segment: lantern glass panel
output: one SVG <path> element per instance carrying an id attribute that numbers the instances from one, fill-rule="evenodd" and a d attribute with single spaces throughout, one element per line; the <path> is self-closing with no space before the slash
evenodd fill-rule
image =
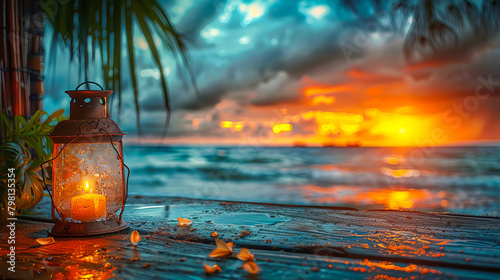
<path id="1" fill-rule="evenodd" d="M 58 158 L 53 161 L 53 197 L 55 206 L 57 211 L 63 220 L 71 222 L 91 222 L 105 219 L 119 210 L 123 204 L 123 166 L 116 152 L 113 148 L 111 143 L 75 143 L 67 144 Z M 63 148 L 64 144 L 54 143 L 54 154 L 57 154 Z M 121 141 L 114 144 L 117 151 L 122 152 Z"/>

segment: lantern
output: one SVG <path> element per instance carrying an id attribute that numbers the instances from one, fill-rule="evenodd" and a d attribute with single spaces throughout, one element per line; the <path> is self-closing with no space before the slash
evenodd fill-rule
<path id="1" fill-rule="evenodd" d="M 52 175 L 52 214 L 55 224 L 50 233 L 55 236 L 83 236 L 109 233 L 124 229 L 129 226 L 122 218 L 125 202 L 127 198 L 128 180 L 125 182 L 124 166 L 129 169 L 123 162 L 122 138 L 124 134 L 115 122 L 108 118 L 108 106 L 107 97 L 113 92 L 105 90 L 88 90 L 77 90 L 81 85 L 94 82 L 85 82 L 74 90 L 65 92 L 71 97 L 70 110 L 70 119 L 59 123 L 50 135 L 54 143 Z"/>

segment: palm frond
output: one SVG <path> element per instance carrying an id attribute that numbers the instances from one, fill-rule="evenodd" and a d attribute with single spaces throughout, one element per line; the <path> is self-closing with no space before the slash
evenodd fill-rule
<path id="1" fill-rule="evenodd" d="M 452 3 L 447 7 L 446 12 L 446 13 L 448 17 L 451 24 L 455 26 L 458 26 L 459 30 L 463 31 L 465 25 L 463 20 L 464 20 L 461 10 L 454 4 L 456 3 Z"/>
<path id="2" fill-rule="evenodd" d="M 137 77 L 135 62 L 134 48 L 134 44 L 132 39 L 133 37 L 133 17 L 131 9 L 131 6 L 127 6 L 125 17 L 125 24 L 126 36 L 127 40 L 127 47 L 130 69 L 130 73 L 135 106 L 136 111 L 137 115 L 137 120 L 138 134 L 141 135 L 142 133 L 140 127 L 140 114 L 139 95 Z"/>
<path id="3" fill-rule="evenodd" d="M 449 54 L 449 50 L 460 48 L 469 48 L 475 44 L 481 44 L 495 36 L 500 30 L 500 21 L 498 21 L 500 14 L 500 0 L 486 0 L 482 1 L 482 5 L 480 9 L 473 0 L 445 0 L 441 1 L 423 0 L 416 0 L 417 5 L 413 17 L 413 23 L 405 38 L 404 49 L 406 60 L 411 63 L 422 59 L 426 59 Z M 400 10 L 406 4 L 402 1 L 398 0 L 397 5 L 393 7 Z M 432 51 L 428 52 L 430 48 Z"/>
<path id="4" fill-rule="evenodd" d="M 482 33 L 481 30 L 481 21 L 479 9 L 476 6 L 476 5 L 467 0 L 463 0 L 461 7 L 464 12 L 466 18 L 470 27 L 471 27 L 474 34 L 479 35 Z"/>
<path id="5" fill-rule="evenodd" d="M 168 127 L 170 116 L 170 103 L 168 95 L 168 90 L 165 76 L 164 71 L 158 51 L 155 45 L 154 39 L 151 31 L 147 23 L 144 18 L 137 18 L 138 23 L 149 46 L 151 53 L 156 64 L 159 69 L 161 82 L 162 87 L 164 95 L 164 103 L 167 110 L 167 119 L 165 123 Z M 141 11 L 145 14 L 150 14 L 144 11 L 149 7 L 145 7 L 145 5 L 137 5 L 136 8 Z"/>
<path id="6" fill-rule="evenodd" d="M 484 0 L 483 3 L 481 11 L 482 15 L 481 17 L 482 19 L 482 24 L 484 27 L 487 34 L 493 34 L 499 31 L 500 23 L 499 19 L 500 17 L 500 0 Z"/>
<path id="7" fill-rule="evenodd" d="M 435 52 L 448 48 L 453 47 L 458 45 L 458 34 L 449 26 L 443 22 L 438 20 L 434 20 L 434 21 L 430 23 L 429 30 L 429 38 L 433 43 Z"/>
<path id="8" fill-rule="evenodd" d="M 362 18 L 363 17 L 363 13 L 361 12 L 362 8 L 361 1 L 359 0 L 342 0 L 342 3 L 345 8 L 349 11 L 355 14 L 358 18 Z"/>
<path id="9" fill-rule="evenodd" d="M 422 0 L 414 13 L 414 23 L 411 27 L 405 39 L 404 47 L 404 51 L 407 61 L 411 63 L 423 59 L 431 57 L 437 53 L 452 47 L 456 47 L 459 42 L 458 35 L 454 29 L 444 22 L 440 20 L 438 14 L 441 9 L 448 7 L 445 2 L 436 2 L 429 0 Z"/>

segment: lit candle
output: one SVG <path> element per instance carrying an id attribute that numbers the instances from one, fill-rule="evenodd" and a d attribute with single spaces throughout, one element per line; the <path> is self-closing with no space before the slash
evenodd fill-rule
<path id="1" fill-rule="evenodd" d="M 92 194 L 89 185 L 88 181 L 86 181 L 85 191 L 90 192 L 83 195 L 74 197 L 71 200 L 71 218 L 78 221 L 85 222 L 89 222 L 98 220 L 106 217 L 106 198 L 104 195 Z"/>

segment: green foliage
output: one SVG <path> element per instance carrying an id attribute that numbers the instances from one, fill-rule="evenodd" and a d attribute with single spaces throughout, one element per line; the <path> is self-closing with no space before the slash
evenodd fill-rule
<path id="1" fill-rule="evenodd" d="M 69 48 L 71 60 L 77 58 L 82 71 L 85 75 L 85 80 L 88 80 L 90 62 L 95 60 L 96 51 L 100 53 L 100 60 L 103 70 L 103 79 L 107 88 L 117 91 L 119 114 L 121 110 L 121 100 L 122 83 L 131 81 L 137 117 L 137 125 L 140 134 L 140 114 L 138 80 L 134 52 L 134 27 L 138 26 L 147 44 L 154 62 L 159 70 L 164 103 L 167 113 L 166 125 L 169 121 L 170 111 L 169 92 L 158 46 L 164 47 L 187 66 L 188 72 L 194 87 L 195 82 L 188 63 L 187 49 L 180 35 L 175 30 L 161 4 L 155 0 L 130 1 L 126 0 L 113 0 L 93 1 L 72 0 L 61 3 L 56 9 L 43 11 L 47 16 L 48 20 L 54 31 L 52 43 L 52 63 L 56 66 L 56 56 L 57 45 Z M 123 73 L 122 60 L 130 69 L 129 76 Z M 53 8 L 53 5 L 41 5 L 47 7 Z M 122 56 L 122 52 L 127 52 L 126 56 Z M 123 42 L 127 43 L 124 49 Z"/>
<path id="2" fill-rule="evenodd" d="M 36 205 L 43 197 L 43 185 L 41 176 L 37 172 L 41 167 L 34 165 L 29 151 L 24 145 L 13 142 L 9 142 L 0 146 L 1 153 L 0 158 L 1 163 L 0 168 L 0 180 L 2 183 L 2 189 L 0 192 L 0 205 L 4 214 L 7 203 L 7 198 L 8 176 L 7 178 L 9 168 L 14 168 L 16 195 L 15 206 L 18 211 Z"/>
<path id="3" fill-rule="evenodd" d="M 37 158 L 33 165 L 37 166 L 51 158 L 53 145 L 52 140 L 48 136 L 58 123 L 68 118 L 63 117 L 64 110 L 61 109 L 50 115 L 43 111 L 38 110 L 28 122 L 23 116 L 14 116 L 13 126 L 7 117 L 3 112 L 0 118 L 1 126 L 1 132 L 2 136 L 1 143 L 13 142 L 22 144 L 34 150 Z"/>
<path id="4" fill-rule="evenodd" d="M 15 116 L 12 124 L 3 112 L 0 117 L 0 129 L 2 137 L 0 145 L 0 180 L 1 184 L 0 197 L 0 206 L 2 212 L 0 221 L 4 221 L 6 212 L 5 208 L 7 204 L 8 169 L 14 167 L 16 195 L 16 207 L 18 211 L 32 207 L 38 203 L 43 197 L 43 186 L 42 179 L 40 175 L 40 165 L 44 162 L 51 159 L 53 146 L 52 140 L 48 136 L 57 123 L 64 120 L 63 114 L 64 110 L 57 111 L 51 115 L 39 109 L 28 122 L 23 116 Z M 36 155 L 33 159 L 29 150 L 33 150 Z"/>

